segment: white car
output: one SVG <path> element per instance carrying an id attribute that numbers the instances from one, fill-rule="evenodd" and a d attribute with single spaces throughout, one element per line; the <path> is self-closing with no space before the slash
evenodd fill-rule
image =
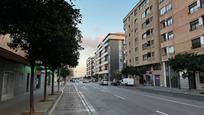
<path id="1" fill-rule="evenodd" d="M 101 85 L 108 85 L 108 80 L 105 80 L 105 79 L 101 81 L 100 84 Z"/>
<path id="2" fill-rule="evenodd" d="M 124 85 L 133 86 L 134 84 L 134 79 L 132 78 L 125 78 L 121 80 L 121 84 Z"/>

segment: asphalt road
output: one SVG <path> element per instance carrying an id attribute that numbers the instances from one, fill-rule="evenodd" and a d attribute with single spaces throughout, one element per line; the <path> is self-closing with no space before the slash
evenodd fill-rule
<path id="1" fill-rule="evenodd" d="M 120 87 L 110 86 L 101 86 L 97 84 L 91 83 L 82 84 L 78 83 L 79 84 L 70 85 L 65 88 L 65 92 L 70 92 L 68 93 L 64 93 L 62 98 L 58 104 L 55 110 L 53 115 L 64 115 L 68 113 L 71 115 L 204 115 L 204 102 L 200 101 L 183 98 L 174 97 L 170 96 L 144 92 L 139 90 L 132 90 Z"/>

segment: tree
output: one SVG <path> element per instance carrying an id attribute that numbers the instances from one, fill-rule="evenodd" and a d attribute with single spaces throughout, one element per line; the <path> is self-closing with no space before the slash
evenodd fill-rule
<path id="1" fill-rule="evenodd" d="M 204 70 L 203 67 L 204 69 L 203 55 L 199 55 L 192 53 L 185 53 L 183 54 L 178 54 L 173 58 L 169 59 L 169 64 L 175 71 L 179 72 L 183 72 L 183 77 L 187 77 L 189 80 L 189 89 L 190 89 L 194 88 L 195 76 L 196 71 L 202 71 Z"/>
<path id="2" fill-rule="evenodd" d="M 146 73 L 146 68 L 141 66 L 142 67 L 132 67 L 128 66 L 122 70 L 122 74 L 127 75 L 139 75 L 140 76 Z"/>
<path id="3" fill-rule="evenodd" d="M 69 74 L 70 74 L 70 70 L 65 66 L 64 65 L 61 69 L 60 75 L 63 77 L 64 83 L 66 83 L 66 79 Z"/>
<path id="4" fill-rule="evenodd" d="M 54 43 L 57 39 L 52 38 L 60 38 L 68 40 L 67 45 L 63 45 L 63 48 L 66 46 L 67 47 L 65 51 L 60 51 L 61 47 L 57 50 L 61 53 L 58 54 L 67 53 L 69 55 L 65 60 L 65 55 L 60 56 L 62 63 L 67 63 L 71 65 L 76 65 L 77 63 L 79 52 L 78 53 L 80 38 L 81 37 L 80 32 L 76 26 L 81 22 L 81 16 L 78 9 L 74 9 L 72 3 L 70 4 L 63 0 L 6 0 L 2 0 L 0 4 L 0 16 L 1 14 L 0 23 L 0 34 L 9 34 L 13 40 L 9 46 L 15 49 L 20 48 L 25 51 L 27 57 L 30 63 L 31 67 L 31 72 L 30 107 L 30 113 L 33 115 L 34 113 L 34 99 L 33 95 L 34 81 L 34 71 L 35 61 L 39 60 L 43 62 L 44 65 L 48 66 L 47 55 L 46 55 L 50 49 L 49 45 Z M 62 44 L 57 44 L 60 45 Z"/>

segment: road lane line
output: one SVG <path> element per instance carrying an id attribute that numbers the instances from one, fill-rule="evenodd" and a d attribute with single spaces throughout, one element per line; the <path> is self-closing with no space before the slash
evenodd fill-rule
<path id="1" fill-rule="evenodd" d="M 114 95 L 114 96 L 119 98 L 123 100 L 127 100 L 125 98 L 118 95 Z"/>
<path id="2" fill-rule="evenodd" d="M 62 97 L 63 93 L 64 95 L 64 90 L 67 85 L 66 83 L 65 86 L 62 88 L 61 93 L 56 100 L 49 111 L 48 110 L 48 115 L 51 115 L 55 109 L 57 105 Z"/>
<path id="3" fill-rule="evenodd" d="M 154 111 L 156 112 L 163 115 L 169 115 L 165 113 L 157 110 L 158 111 Z"/>
<path id="4" fill-rule="evenodd" d="M 75 85 L 74 86 L 74 87 L 81 101 L 84 106 L 86 111 L 87 111 L 89 115 L 91 115 L 91 111 L 90 113 L 89 109 L 86 104 L 84 100 L 84 98 L 83 100 L 80 94 L 79 95 L 79 90 L 77 89 Z"/>
<path id="5" fill-rule="evenodd" d="M 155 99 L 157 99 L 170 102 L 179 104 L 193 107 L 198 108 L 204 109 L 204 107 L 196 105 L 183 102 L 172 100 L 164 98 L 151 96 L 147 95 L 142 95 L 144 96 Z"/>
<path id="6" fill-rule="evenodd" d="M 82 102 L 85 107 L 86 110 L 88 111 L 89 115 L 98 115 L 98 114 L 92 105 L 86 101 L 88 100 L 85 99 L 85 97 L 79 89 L 78 91 L 78 88 L 74 85 L 75 88 L 78 93 L 79 96 Z"/>

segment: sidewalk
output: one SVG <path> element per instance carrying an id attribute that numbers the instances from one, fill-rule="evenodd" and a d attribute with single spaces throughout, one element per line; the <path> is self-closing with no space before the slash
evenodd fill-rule
<path id="1" fill-rule="evenodd" d="M 191 95 L 204 96 L 204 94 L 201 93 L 204 93 L 204 91 L 198 90 L 191 89 L 193 90 L 185 89 L 174 88 L 160 87 L 146 86 L 140 86 L 137 88 L 145 89 L 149 89 L 158 91 L 162 91 L 175 93 L 179 93 Z"/>
<path id="2" fill-rule="evenodd" d="M 68 84 L 65 88 L 63 92 L 62 98 L 59 101 L 54 109 L 54 112 L 53 110 L 52 115 L 89 115 L 91 114 L 89 108 L 86 106 L 88 106 L 87 103 L 82 95 L 76 88 L 73 84 Z"/>
<path id="3" fill-rule="evenodd" d="M 29 104 L 29 96 L 30 98 L 29 92 L 25 94 L 14 98 L 4 102 L 0 102 L 0 114 L 3 115 L 20 115 L 25 112 L 29 112 L 30 107 Z M 49 101 L 44 102 L 40 101 L 43 99 L 43 86 L 41 89 L 35 90 L 34 95 L 35 112 L 39 112 L 41 114 L 39 115 L 44 115 L 48 114 L 48 112 L 56 100 L 58 98 L 59 94 L 57 91 L 57 87 L 55 85 L 55 95 L 49 95 L 51 91 L 51 86 L 48 86 L 47 89 L 47 100 Z"/>
<path id="4" fill-rule="evenodd" d="M 172 96 L 185 98 L 190 99 L 201 101 L 204 101 L 204 91 L 198 90 L 181 89 L 175 88 L 158 87 L 149 86 L 139 86 L 135 87 L 136 89 L 147 92 L 160 94 L 165 95 L 170 95 Z"/>

